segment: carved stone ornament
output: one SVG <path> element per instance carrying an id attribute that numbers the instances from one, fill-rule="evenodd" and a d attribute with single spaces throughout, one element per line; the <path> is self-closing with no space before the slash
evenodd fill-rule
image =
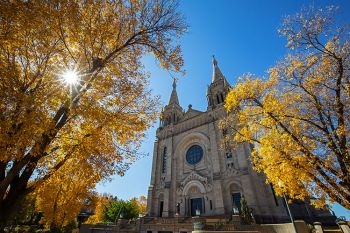
<path id="1" fill-rule="evenodd" d="M 165 175 L 162 175 L 160 181 L 160 187 L 163 188 L 165 187 Z"/>
<path id="2" fill-rule="evenodd" d="M 194 171 L 193 171 L 178 185 L 177 189 L 177 193 L 180 194 L 184 191 L 183 190 L 187 183 L 188 183 L 193 180 L 194 180 L 198 181 L 202 183 L 206 189 L 207 192 L 210 192 L 212 189 L 212 183 L 211 185 L 209 181 L 208 183 L 208 178 L 204 177 L 200 175 Z"/>
<path id="3" fill-rule="evenodd" d="M 223 174 L 223 177 L 226 178 L 228 177 L 239 176 L 248 174 L 248 171 L 244 170 L 238 170 L 236 169 L 232 166 L 229 167 L 228 166 Z"/>

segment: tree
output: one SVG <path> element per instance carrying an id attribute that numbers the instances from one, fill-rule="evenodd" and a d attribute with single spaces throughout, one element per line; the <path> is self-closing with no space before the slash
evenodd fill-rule
<path id="1" fill-rule="evenodd" d="M 70 170 L 71 166 L 68 161 L 62 168 L 54 174 L 34 192 L 37 194 L 35 203 L 37 211 L 43 212 L 41 223 L 50 228 L 60 229 L 76 220 L 80 210 L 85 207 L 86 201 L 92 196 L 96 194 L 92 191 L 94 186 L 94 181 L 90 181 L 95 177 L 87 177 L 94 171 L 86 171 Z M 95 171 L 99 173 L 99 170 Z"/>
<path id="2" fill-rule="evenodd" d="M 349 113 L 350 107 L 349 38 L 349 27 L 334 27 L 334 8 L 330 7 L 326 9 L 305 10 L 298 14 L 286 17 L 279 32 L 288 39 L 287 45 L 290 49 L 290 53 L 274 67 L 270 69 L 268 77 L 259 78 L 250 74 L 244 75 L 240 81 L 229 93 L 226 99 L 225 107 L 232 113 L 223 121 L 221 126 L 228 129 L 231 133 L 232 137 L 228 135 L 224 141 L 234 143 L 249 142 L 255 145 L 252 156 L 253 166 L 259 171 L 263 171 L 267 177 L 267 181 L 272 183 L 277 194 L 288 194 L 290 198 L 302 199 L 306 197 L 315 198 L 315 204 L 323 205 L 326 201 L 337 202 L 346 208 L 350 210 L 350 156 L 349 143 L 350 117 Z"/>
<path id="3" fill-rule="evenodd" d="M 138 217 L 140 213 L 140 210 L 135 199 L 132 199 L 128 201 L 120 200 L 115 200 L 111 201 L 109 206 L 107 207 L 103 213 L 103 218 L 104 222 L 115 222 L 117 218 L 118 220 L 119 218 L 128 219 L 133 219 Z"/>
<path id="4" fill-rule="evenodd" d="M 128 201 L 125 201 L 116 199 L 112 199 L 104 195 L 98 195 L 97 198 L 96 209 L 95 207 L 94 215 L 90 216 L 86 223 L 90 224 L 94 224 L 102 222 L 114 222 L 116 219 L 119 213 L 123 215 L 123 218 L 130 219 L 135 218 L 139 216 L 139 214 L 146 214 L 146 206 L 147 200 L 145 196 L 141 196 L 138 198 L 133 198 Z"/>
<path id="5" fill-rule="evenodd" d="M 147 211 L 147 198 L 145 196 L 141 195 L 140 197 L 136 199 L 137 203 L 138 207 L 139 205 L 140 214 L 141 214 L 145 215 Z"/>
<path id="6" fill-rule="evenodd" d="M 103 222 L 103 214 L 110 204 L 111 200 L 112 199 L 107 196 L 103 195 L 98 195 L 97 198 L 96 203 L 96 207 L 94 211 L 94 215 L 90 216 L 86 222 L 88 224 L 94 224 Z"/>
<path id="7" fill-rule="evenodd" d="M 70 170 L 87 171 L 83 177 L 92 176 L 89 181 L 93 184 L 115 173 L 122 174 L 137 157 L 137 149 L 146 129 L 155 121 L 158 104 L 157 98 L 152 97 L 148 88 L 148 77 L 143 70 L 140 60 L 144 54 L 152 54 L 159 60 L 161 67 L 178 72 L 183 64 L 180 48 L 174 39 L 185 32 L 186 28 L 182 15 L 178 12 L 177 1 L 158 0 L 154 1 L 139 0 L 121 1 L 108 0 L 86 1 L 81 0 L 71 1 L 66 0 L 44 1 L 40 0 L 26 1 L 17 0 L 13 1 L 6 0 L 0 2 L 0 99 L 0 209 L 0 229 L 4 226 L 15 206 L 23 196 L 37 189 L 45 182 L 55 182 L 53 175 L 59 173 L 64 174 L 69 162 Z M 79 80 L 75 82 L 66 74 L 78 73 Z"/>
<path id="8" fill-rule="evenodd" d="M 240 201 L 241 207 L 240 214 L 242 223 L 247 224 L 251 224 L 253 221 L 251 213 L 247 204 L 247 202 L 245 198 L 244 199 L 244 195 L 242 195 L 242 197 Z"/>
<path id="9" fill-rule="evenodd" d="M 13 219 L 13 225 L 38 225 L 40 220 L 42 216 L 42 213 L 36 211 L 35 206 L 36 195 L 34 194 L 30 194 L 23 198 L 20 204 L 17 206 L 15 211 L 16 213 Z"/>

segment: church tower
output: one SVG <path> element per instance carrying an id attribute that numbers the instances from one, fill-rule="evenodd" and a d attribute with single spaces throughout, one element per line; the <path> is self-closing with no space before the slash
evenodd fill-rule
<path id="1" fill-rule="evenodd" d="M 208 86 L 207 93 L 208 109 L 212 109 L 219 106 L 222 106 L 224 102 L 226 96 L 230 89 L 230 86 L 221 71 L 218 65 L 218 63 L 214 56 L 213 55 L 212 61 L 213 71 L 211 84 Z"/>
<path id="2" fill-rule="evenodd" d="M 172 87 L 173 86 L 172 92 L 170 97 L 168 105 L 166 105 L 162 112 L 162 116 L 160 120 L 160 126 L 163 127 L 173 124 L 176 124 L 181 118 L 183 114 L 182 109 L 183 108 L 179 105 L 178 94 L 177 96 L 176 85 L 176 80 L 174 79 L 173 83 Z"/>

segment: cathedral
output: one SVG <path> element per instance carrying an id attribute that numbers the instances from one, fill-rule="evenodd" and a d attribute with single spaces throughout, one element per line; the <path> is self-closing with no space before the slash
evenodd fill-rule
<path id="1" fill-rule="evenodd" d="M 251 145 L 247 143 L 241 144 L 233 150 L 224 150 L 219 146 L 226 132 L 218 127 L 219 121 L 227 115 L 224 105 L 224 99 L 230 89 L 230 85 L 221 71 L 214 56 L 212 62 L 213 71 L 212 78 L 207 90 L 207 110 L 204 112 L 196 110 L 190 104 L 187 110 L 183 109 L 179 103 L 175 80 L 168 104 L 164 107 L 154 146 L 151 180 L 148 192 L 148 213 L 149 217 L 202 216 L 219 216 L 230 215 L 236 210 L 240 211 L 241 198 L 244 197 L 251 212 L 256 220 L 262 222 L 278 222 L 289 218 L 285 207 L 285 203 L 282 198 L 275 196 L 273 187 L 265 182 L 265 176 L 253 170 L 249 160 L 251 153 Z"/>

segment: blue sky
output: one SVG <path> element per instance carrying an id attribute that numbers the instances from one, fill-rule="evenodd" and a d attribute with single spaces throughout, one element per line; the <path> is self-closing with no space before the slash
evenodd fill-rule
<path id="1" fill-rule="evenodd" d="M 249 0 L 240 1 L 228 0 L 182 0 L 180 7 L 189 25 L 188 33 L 179 40 L 182 46 L 186 72 L 185 76 L 177 75 L 179 79 L 177 89 L 180 103 L 185 110 L 190 103 L 194 109 L 205 111 L 207 106 L 205 94 L 207 87 L 211 80 L 212 69 L 211 60 L 212 54 L 217 58 L 219 67 L 230 83 L 234 84 L 238 76 L 248 72 L 258 75 L 264 75 L 268 69 L 272 66 L 288 52 L 285 46 L 286 40 L 277 34 L 277 27 L 281 24 L 283 16 L 293 14 L 310 5 L 319 6 L 335 5 L 340 7 L 338 14 L 338 21 L 344 23 L 350 23 L 350 1 L 307 1 L 257 0 L 253 1 Z M 124 177 L 114 176 L 111 181 L 97 185 L 97 191 L 110 193 L 119 198 L 126 199 L 143 195 L 147 196 L 147 191 L 150 180 L 153 146 L 157 124 L 148 131 L 142 147 L 140 151 L 150 155 L 137 161 L 126 173 Z M 150 87 L 154 94 L 160 96 L 164 105 L 168 102 L 172 87 L 169 73 L 160 69 L 152 57 L 144 57 L 145 69 L 151 74 Z M 350 212 L 338 205 L 334 205 L 333 209 L 338 216 L 345 216 L 350 220 Z"/>

